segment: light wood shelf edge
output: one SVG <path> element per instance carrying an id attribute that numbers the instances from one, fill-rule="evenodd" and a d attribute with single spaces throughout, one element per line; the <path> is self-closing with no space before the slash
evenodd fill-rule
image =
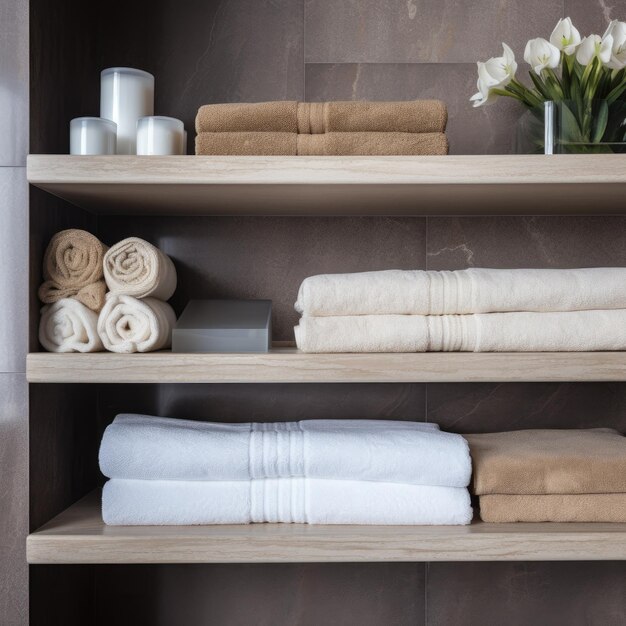
<path id="1" fill-rule="evenodd" d="M 265 524 L 232 526 L 150 527 L 113 527 L 104 525 L 100 513 L 100 490 L 89 494 L 27 538 L 27 559 L 30 564 L 131 563 L 237 563 L 324 562 L 426 561 L 611 560 L 626 560 L 626 524 L 487 524 L 477 521 L 469 526 L 317 526 L 282 524 Z"/>

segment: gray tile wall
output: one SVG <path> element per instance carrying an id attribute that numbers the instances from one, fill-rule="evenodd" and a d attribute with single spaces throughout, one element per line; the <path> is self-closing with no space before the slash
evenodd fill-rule
<path id="1" fill-rule="evenodd" d="M 27 349 L 28 287 L 28 189 L 25 169 L 28 140 L 29 59 L 28 54 L 28 0 L 0 0 L 0 264 L 0 415 L 0 624 L 26 624 L 28 619 L 28 571 L 25 559 L 25 540 L 28 529 L 28 395 L 25 377 L 25 357 Z"/>

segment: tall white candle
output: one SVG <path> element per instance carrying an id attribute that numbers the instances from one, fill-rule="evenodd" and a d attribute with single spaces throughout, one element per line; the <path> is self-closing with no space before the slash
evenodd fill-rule
<path id="1" fill-rule="evenodd" d="M 81 117 L 71 120 L 70 125 L 70 154 L 75 155 L 111 155 L 116 153 L 116 124 L 110 120 L 96 117 Z"/>
<path id="2" fill-rule="evenodd" d="M 183 154 L 184 123 L 174 118 L 162 116 L 148 116 L 140 119 L 137 124 L 137 155 L 178 155 Z"/>
<path id="3" fill-rule="evenodd" d="M 137 122 L 141 117 L 153 115 L 154 109 L 154 76 L 147 72 L 131 68 L 116 67 L 103 70 L 101 74 L 101 96 L 100 111 L 101 117 L 114 121 L 117 125 L 117 154 L 136 154 L 136 140 Z"/>

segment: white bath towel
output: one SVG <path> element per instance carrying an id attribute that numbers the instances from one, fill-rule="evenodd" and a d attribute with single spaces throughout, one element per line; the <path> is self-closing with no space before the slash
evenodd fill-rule
<path id="1" fill-rule="evenodd" d="M 98 315 L 80 302 L 72 298 L 64 298 L 52 304 L 44 306 L 41 310 L 39 329 L 39 341 L 46 350 L 59 353 L 74 352 L 95 352 L 103 349 L 102 343 L 98 335 L 97 328 Z"/>
<path id="2" fill-rule="evenodd" d="M 113 352 L 122 353 L 148 352 L 171 347 L 172 330 L 177 318 L 172 308 L 168 303 L 152 298 L 139 299 L 129 296 L 108 294 L 105 305 L 98 318 L 97 325 L 98 333 L 106 349 Z"/>
<path id="3" fill-rule="evenodd" d="M 455 271 L 406 271 L 396 270 L 360 273 L 319 275 L 306 278 L 301 285 L 295 307 L 297 311 L 306 316 L 383 315 L 433 315 L 523 311 L 540 312 L 600 309 L 626 309 L 626 268 L 550 269 L 471 269 Z"/>
<path id="4" fill-rule="evenodd" d="M 435 487 L 389 483 L 293 478 L 244 481 L 197 481 L 193 482 L 171 481 L 110 480 L 104 485 L 102 507 L 104 523 L 114 525 L 161 525 L 238 524 L 272 522 L 321 524 L 435 525 L 458 525 L 471 523 L 472 511 L 468 489 L 461 488 Z"/>
<path id="5" fill-rule="evenodd" d="M 136 237 L 130 237 L 111 247 L 104 256 L 103 267 L 105 279 L 110 292 L 120 295 L 129 295 L 137 298 L 152 297 L 167 301 L 173 294 L 176 288 L 177 280 L 176 269 L 171 259 L 163 252 L 148 242 Z"/>
<path id="6" fill-rule="evenodd" d="M 99 457 L 101 472 L 109 478 L 156 480 L 247 480 L 251 479 L 301 477 L 392 482 L 438 486 L 463 487 L 468 485 L 471 474 L 471 462 L 467 442 L 459 435 L 441 432 L 436 424 L 379 420 L 307 420 L 298 422 L 233 424 L 201 422 L 137 415 L 120 415 L 106 428 L 101 444 Z"/>
<path id="7" fill-rule="evenodd" d="M 626 350 L 626 310 L 594 310 L 556 313 L 497 313 L 472 315 L 416 316 L 403 315 L 387 316 L 303 317 L 294 331 L 298 348 L 308 353 L 466 351 L 485 352 L 618 351 Z"/>

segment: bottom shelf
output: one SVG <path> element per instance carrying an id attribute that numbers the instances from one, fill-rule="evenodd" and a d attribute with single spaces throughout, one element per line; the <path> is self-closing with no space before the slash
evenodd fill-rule
<path id="1" fill-rule="evenodd" d="M 114 527 L 103 524 L 100 511 L 100 490 L 95 490 L 28 537 L 27 542 L 27 559 L 30 564 L 232 563 L 279 562 L 468 561 L 583 560 L 626 560 L 626 524 L 548 524 L 488 524 L 477 521 L 468 526 L 318 526 L 283 524 L 211 526 L 154 526 Z"/>

